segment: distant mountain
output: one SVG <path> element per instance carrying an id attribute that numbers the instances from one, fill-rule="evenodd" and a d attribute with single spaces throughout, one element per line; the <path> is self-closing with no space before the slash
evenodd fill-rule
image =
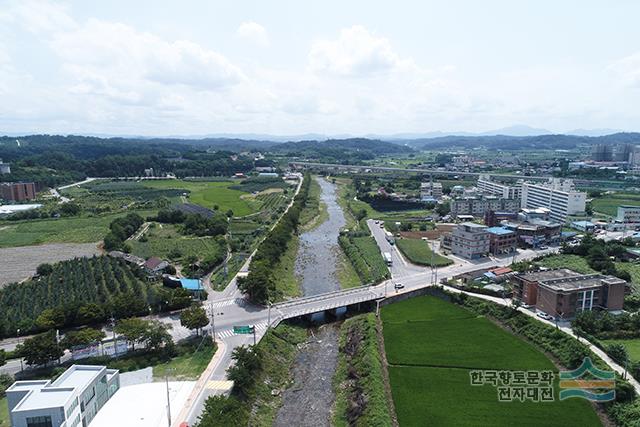
<path id="1" fill-rule="evenodd" d="M 610 135 L 618 133 L 624 133 L 620 130 L 610 129 L 577 129 L 569 131 L 565 133 L 569 135 L 581 136 L 585 136 L 596 137 Z"/>
<path id="2" fill-rule="evenodd" d="M 640 133 L 616 133 L 616 134 L 594 137 L 558 134 L 560 135 L 512 136 L 501 135 L 483 136 L 449 136 L 408 140 L 396 140 L 395 143 L 404 143 L 414 148 L 431 150 L 435 149 L 464 148 L 470 149 L 482 147 L 490 149 L 517 150 L 540 149 L 568 149 L 575 148 L 579 145 L 628 143 L 640 144 Z"/>
<path id="3" fill-rule="evenodd" d="M 407 145 L 400 145 L 392 142 L 363 138 L 350 138 L 348 139 L 331 139 L 323 141 L 309 140 L 311 141 L 288 142 L 279 144 L 272 147 L 270 151 L 283 154 L 288 156 L 301 158 L 307 160 L 313 160 L 329 162 L 350 163 L 357 163 L 363 160 L 370 160 L 380 155 L 399 154 L 405 154 L 415 151 Z"/>

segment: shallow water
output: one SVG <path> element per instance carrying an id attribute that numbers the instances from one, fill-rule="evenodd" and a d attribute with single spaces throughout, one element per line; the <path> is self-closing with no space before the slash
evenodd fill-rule
<path id="1" fill-rule="evenodd" d="M 295 264 L 296 275 L 301 278 L 301 284 L 303 295 L 308 296 L 336 290 L 340 288 L 337 275 L 338 253 L 338 238 L 340 229 L 347 224 L 342 209 L 337 202 L 336 186 L 323 178 L 316 178 L 322 189 L 321 200 L 327 207 L 328 219 L 319 226 L 300 235 L 300 243 Z"/>

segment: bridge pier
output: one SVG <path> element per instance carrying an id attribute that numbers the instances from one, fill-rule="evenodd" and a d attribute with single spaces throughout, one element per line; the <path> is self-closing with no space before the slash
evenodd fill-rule
<path id="1" fill-rule="evenodd" d="M 338 308 L 333 308 L 335 309 L 329 309 L 324 311 L 325 319 L 330 320 L 334 320 L 338 319 Z"/>

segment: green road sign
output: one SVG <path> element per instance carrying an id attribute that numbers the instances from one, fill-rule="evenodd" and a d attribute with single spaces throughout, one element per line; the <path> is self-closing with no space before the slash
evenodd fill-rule
<path id="1" fill-rule="evenodd" d="M 237 334 L 252 334 L 254 331 L 254 327 L 252 326 L 234 326 L 233 329 L 234 333 Z"/>

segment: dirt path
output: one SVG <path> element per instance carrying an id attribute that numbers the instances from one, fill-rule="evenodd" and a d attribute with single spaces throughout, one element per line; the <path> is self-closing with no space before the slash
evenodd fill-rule
<path id="1" fill-rule="evenodd" d="M 283 393 L 283 404 L 278 413 L 274 426 L 291 427 L 291 426 L 310 427 L 330 426 L 331 412 L 334 400 L 334 396 L 332 382 L 337 364 L 339 328 L 337 324 L 330 324 L 319 327 L 305 344 L 304 348 L 300 350 L 297 356 L 293 370 L 294 384 Z"/>

